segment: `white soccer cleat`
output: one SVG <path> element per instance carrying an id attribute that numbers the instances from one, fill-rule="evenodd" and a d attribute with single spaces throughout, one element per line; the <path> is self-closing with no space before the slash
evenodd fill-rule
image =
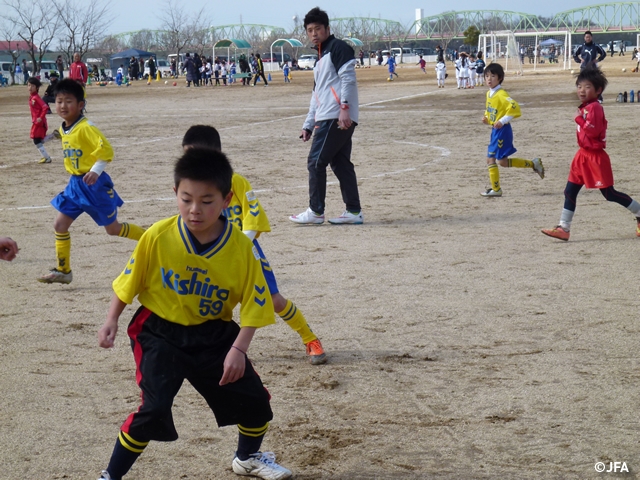
<path id="1" fill-rule="evenodd" d="M 363 215 L 361 211 L 356 214 L 352 213 L 346 210 L 340 217 L 329 219 L 329 223 L 334 224 L 363 224 Z"/>
<path id="2" fill-rule="evenodd" d="M 486 191 L 481 193 L 482 196 L 487 197 L 501 197 L 502 195 L 502 191 L 501 189 L 497 190 L 497 191 L 490 188 L 486 190 Z"/>
<path id="3" fill-rule="evenodd" d="M 112 480 L 112 479 L 109 474 L 108 471 L 104 470 L 101 472 L 101 476 L 97 479 L 100 480 Z"/>
<path id="4" fill-rule="evenodd" d="M 320 224 L 324 223 L 324 218 L 325 220 L 324 214 L 318 214 L 309 208 L 306 211 L 299 214 L 290 216 L 289 219 L 293 222 L 300 224 Z"/>
<path id="5" fill-rule="evenodd" d="M 281 480 L 291 478 L 292 472 L 276 463 L 275 460 L 275 454 L 271 452 L 260 452 L 251 455 L 249 459 L 243 461 L 236 456 L 232 463 L 232 468 L 235 473 L 242 476 L 253 476 L 268 480 Z"/>
<path id="6" fill-rule="evenodd" d="M 545 170 L 541 159 L 539 158 L 534 158 L 532 162 L 533 162 L 533 168 L 534 172 L 538 173 L 541 179 L 544 179 L 545 174 Z"/>

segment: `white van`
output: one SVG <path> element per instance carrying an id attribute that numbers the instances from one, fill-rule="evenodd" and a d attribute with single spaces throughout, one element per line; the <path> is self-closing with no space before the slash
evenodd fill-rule
<path id="1" fill-rule="evenodd" d="M 168 60 L 160 59 L 155 59 L 156 67 L 156 71 L 160 72 L 162 77 L 170 77 L 170 65 Z M 147 78 L 150 73 L 149 64 L 148 66 L 149 60 L 146 60 L 144 64 L 144 78 Z"/>
<path id="2" fill-rule="evenodd" d="M 411 48 L 402 48 L 396 47 L 398 48 L 391 48 L 391 52 L 396 56 L 398 57 L 403 56 L 407 56 L 412 55 L 412 51 Z"/>

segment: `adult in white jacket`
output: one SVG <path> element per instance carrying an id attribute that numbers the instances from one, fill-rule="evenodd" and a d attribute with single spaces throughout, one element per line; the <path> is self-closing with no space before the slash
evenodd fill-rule
<path id="1" fill-rule="evenodd" d="M 310 41 L 318 48 L 318 59 L 314 68 L 314 86 L 309 109 L 300 138 L 305 142 L 312 138 L 312 143 L 308 159 L 309 183 L 309 208 L 300 214 L 291 216 L 290 220 L 296 223 L 307 224 L 320 224 L 324 222 L 326 187 L 326 169 L 329 165 L 339 181 L 343 200 L 347 208 L 341 216 L 328 220 L 332 224 L 363 224 L 363 219 L 354 164 L 350 160 L 352 145 L 352 136 L 358 121 L 358 94 L 355 69 L 356 61 L 353 49 L 345 42 L 336 38 L 330 33 L 328 14 L 316 7 L 308 12 L 304 19 L 304 26 Z"/>

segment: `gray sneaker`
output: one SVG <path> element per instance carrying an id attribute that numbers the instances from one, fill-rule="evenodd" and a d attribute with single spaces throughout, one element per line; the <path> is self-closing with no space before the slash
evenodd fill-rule
<path id="1" fill-rule="evenodd" d="M 249 459 L 243 461 L 236 456 L 232 463 L 232 468 L 235 473 L 242 476 L 253 476 L 268 480 L 279 480 L 291 478 L 292 472 L 285 468 L 279 465 L 275 461 L 275 454 L 271 452 L 260 452 L 251 455 Z"/>
<path id="2" fill-rule="evenodd" d="M 534 172 L 538 173 L 541 179 L 544 179 L 545 174 L 545 170 L 541 159 L 539 158 L 534 158 L 532 162 L 533 162 L 533 168 Z"/>
<path id="3" fill-rule="evenodd" d="M 49 273 L 38 278 L 37 280 L 42 283 L 58 283 L 67 284 L 71 283 L 73 278 L 71 270 L 67 273 L 62 272 L 54 268 L 55 269 L 51 269 Z"/>
<path id="4" fill-rule="evenodd" d="M 329 219 L 329 223 L 334 224 L 363 224 L 363 215 L 361 211 L 355 214 L 348 211 L 346 211 L 339 217 Z"/>
<path id="5" fill-rule="evenodd" d="M 109 474 L 106 470 L 104 470 L 101 472 L 101 476 L 97 479 L 100 480 L 112 480 L 112 479 Z"/>

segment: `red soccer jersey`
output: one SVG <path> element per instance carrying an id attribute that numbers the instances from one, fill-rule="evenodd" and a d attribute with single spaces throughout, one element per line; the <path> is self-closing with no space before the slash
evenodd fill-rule
<path id="1" fill-rule="evenodd" d="M 606 136 L 607 122 L 602 105 L 595 99 L 588 103 L 580 105 L 579 109 L 580 114 L 576 115 L 575 120 L 577 124 L 577 139 L 579 147 L 594 150 L 606 149 Z"/>
<path id="2" fill-rule="evenodd" d="M 32 126 L 30 134 L 30 138 L 45 138 L 48 127 L 46 116 L 48 109 L 47 104 L 39 97 L 38 93 L 35 93 L 30 96 L 29 103 L 32 119 Z M 37 123 L 38 118 L 42 121 Z"/>
<path id="3" fill-rule="evenodd" d="M 69 78 L 73 79 L 83 84 L 86 84 L 88 77 L 88 71 L 86 65 L 82 62 L 75 62 L 70 65 L 69 70 Z"/>

